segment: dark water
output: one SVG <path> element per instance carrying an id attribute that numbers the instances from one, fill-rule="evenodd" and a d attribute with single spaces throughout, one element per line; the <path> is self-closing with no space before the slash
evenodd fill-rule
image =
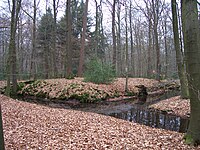
<path id="1" fill-rule="evenodd" d="M 109 115 L 111 116 L 133 122 L 135 122 L 149 126 L 157 128 L 160 128 L 175 131 L 181 132 L 183 133 L 187 131 L 189 120 L 188 118 L 183 118 L 176 116 L 167 114 L 163 112 L 158 111 L 154 111 L 146 108 L 140 105 L 135 105 L 132 109 L 126 112 L 117 113 L 113 113 Z"/>

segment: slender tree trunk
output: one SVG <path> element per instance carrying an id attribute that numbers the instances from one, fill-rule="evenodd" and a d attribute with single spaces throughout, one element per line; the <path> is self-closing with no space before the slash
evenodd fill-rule
<path id="1" fill-rule="evenodd" d="M 99 15 L 98 6 L 99 8 L 97 0 L 95 0 L 96 10 L 96 17 L 95 32 L 95 52 L 96 58 L 98 56 L 98 52 L 99 38 L 99 23 L 100 25 L 99 19 Z"/>
<path id="2" fill-rule="evenodd" d="M 10 38 L 9 49 L 7 63 L 6 69 L 7 77 L 7 84 L 5 94 L 8 96 L 10 96 L 11 92 L 11 82 L 10 84 L 11 78 L 11 54 L 10 47 L 12 47 L 12 42 L 13 44 L 11 37 Z"/>
<path id="3" fill-rule="evenodd" d="M 141 32 L 140 27 L 137 28 L 139 28 L 138 37 L 139 37 L 138 40 L 138 45 L 139 49 L 138 47 L 139 61 L 139 76 L 142 77 L 142 68 L 143 70 L 142 65 L 142 61 L 143 61 L 142 57 L 143 59 L 142 54 L 142 30 Z"/>
<path id="4" fill-rule="evenodd" d="M 116 39 L 115 24 L 115 14 L 116 4 L 116 0 L 113 0 L 112 13 L 112 32 L 113 46 L 113 61 L 112 61 L 114 69 L 116 70 Z"/>
<path id="5" fill-rule="evenodd" d="M 148 38 L 148 54 L 147 58 L 148 62 L 146 63 L 148 63 L 147 68 L 147 75 L 150 76 L 152 75 L 151 64 L 152 66 L 151 62 L 151 58 L 152 44 L 152 22 L 151 18 L 147 20 L 149 20 Z"/>
<path id="6" fill-rule="evenodd" d="M 154 1 L 155 0 L 152 0 L 153 18 L 154 22 L 153 27 L 155 42 L 156 56 L 156 72 L 157 74 L 156 79 L 159 80 L 160 80 L 161 69 L 160 56 L 160 50 L 158 36 L 158 10 L 157 12 L 158 3 L 157 5 L 158 1 L 157 0 L 155 4 Z"/>
<path id="7" fill-rule="evenodd" d="M 158 36 L 157 25 L 155 25 L 154 28 L 155 41 L 156 53 L 156 59 L 157 57 L 156 62 L 156 66 L 157 74 L 156 79 L 159 80 L 160 80 L 161 69 L 160 58 L 160 50 L 158 40 Z"/>
<path id="8" fill-rule="evenodd" d="M 51 51 L 51 41 L 47 39 L 49 38 L 48 35 L 49 37 L 48 33 L 48 29 L 46 25 L 45 30 L 44 34 L 45 36 L 44 42 L 45 40 L 44 46 L 43 57 L 43 61 L 44 73 L 45 71 L 44 76 L 44 78 L 47 79 L 51 77 L 51 70 L 49 69 L 53 69 L 51 67 L 51 63 L 52 53 L 48 53 Z M 49 13 L 50 9 L 48 6 L 48 1 L 46 1 L 46 14 Z M 49 19 L 48 17 L 48 21 L 50 21 Z"/>
<path id="9" fill-rule="evenodd" d="M 163 28 L 164 39 L 165 51 L 165 78 L 168 78 L 168 59 L 169 55 L 168 57 L 168 51 L 167 38 L 167 21 L 165 17 L 164 24 L 164 28 L 163 26 L 164 30 Z"/>
<path id="10" fill-rule="evenodd" d="M 117 36 L 117 47 L 116 51 L 117 49 L 116 58 L 116 71 L 118 76 L 121 76 L 123 72 L 122 69 L 122 62 L 121 64 L 122 59 L 120 58 L 122 58 L 121 54 L 122 48 L 121 44 L 122 46 L 121 41 L 121 16 L 120 18 L 121 14 L 120 16 L 121 12 L 121 5 L 119 1 L 118 0 L 117 14 L 117 18 L 118 24 L 117 22 L 118 27 Z"/>
<path id="11" fill-rule="evenodd" d="M 134 32 L 136 43 L 137 57 L 137 67 L 136 74 L 139 78 L 140 76 L 140 72 L 141 68 L 140 64 L 141 64 L 140 60 L 140 56 L 139 43 L 139 37 L 140 39 L 139 34 L 138 23 L 136 23 Z"/>
<path id="12" fill-rule="evenodd" d="M 176 3 L 176 0 L 172 0 L 171 2 L 172 8 L 172 13 L 173 25 L 174 41 L 175 48 L 176 54 L 176 61 L 178 69 L 178 73 L 181 85 L 181 97 L 184 98 L 188 98 L 189 94 L 188 93 L 187 82 L 186 75 L 183 65 L 184 67 L 184 64 L 181 51 L 180 46 L 179 39 L 178 22 Z"/>
<path id="13" fill-rule="evenodd" d="M 107 48 L 106 47 L 105 44 L 106 46 L 105 42 L 106 40 L 105 39 L 103 25 L 103 19 L 102 4 L 102 0 L 100 2 L 100 12 L 99 10 L 100 14 L 99 20 L 100 32 L 99 30 L 100 34 L 101 41 L 100 39 L 100 44 L 103 49 Z M 103 53 L 102 60 L 105 61 L 106 61 L 105 53 L 105 49 L 104 51 L 104 55 Z"/>
<path id="14" fill-rule="evenodd" d="M 66 14 L 67 30 L 67 38 L 66 42 L 67 41 L 66 45 L 67 53 L 66 51 L 67 57 L 66 56 L 67 60 L 67 64 L 66 68 L 67 68 L 65 75 L 65 78 L 70 78 L 72 75 L 72 52 L 71 41 L 72 35 L 71 37 L 72 33 L 72 27 L 71 12 L 71 0 L 67 0 L 67 7 Z"/>
<path id="15" fill-rule="evenodd" d="M 56 77 L 57 75 L 57 70 L 56 55 L 56 40 L 57 30 L 56 26 L 57 20 L 57 8 L 56 8 L 58 4 L 58 2 L 56 6 L 56 0 L 53 0 L 53 13 L 54 17 L 53 32 L 53 37 L 52 52 L 52 62 L 53 60 L 52 65 L 53 63 L 52 67 L 53 67 L 52 69 L 53 73 L 53 77 Z"/>
<path id="16" fill-rule="evenodd" d="M 126 6 L 125 19 L 126 33 L 126 42 L 125 53 L 126 51 L 125 58 L 125 66 L 126 80 L 125 92 L 128 92 L 128 68 L 129 70 L 128 65 L 128 61 L 129 63 L 128 56 L 128 25 L 127 16 L 128 18 L 127 13 L 127 8 Z"/>
<path id="17" fill-rule="evenodd" d="M 44 63 L 43 61 L 44 65 L 44 72 L 45 70 L 44 78 L 47 79 L 49 78 L 49 68 L 50 70 L 49 64 L 50 64 L 48 56 L 49 55 L 49 51 L 50 47 L 49 49 L 49 44 L 45 44 L 44 51 L 44 61 L 43 59 Z"/>
<path id="18" fill-rule="evenodd" d="M 135 58 L 135 53 L 134 49 L 133 36 L 133 32 L 131 28 L 130 30 L 130 35 L 131 49 L 131 74 L 134 78 L 135 74 L 135 60 L 134 62 Z"/>
<path id="19" fill-rule="evenodd" d="M 0 148 L 1 150 L 5 150 L 4 141 L 3 127 L 3 121 L 2 116 L 1 103 L 0 106 Z"/>
<path id="20" fill-rule="evenodd" d="M 134 52 L 135 54 L 134 50 L 133 35 L 132 19 L 132 18 L 131 14 L 132 16 L 132 4 L 131 0 L 130 1 L 129 16 L 130 31 L 130 37 L 131 51 L 131 68 L 132 76 L 135 76 L 135 67 L 134 60 L 135 58 L 134 55 L 135 57 Z"/>
<path id="21" fill-rule="evenodd" d="M 198 16 L 197 1 L 195 0 L 183 0 L 181 1 L 182 7 L 182 11 L 184 27 L 183 33 L 185 39 L 183 40 L 187 43 L 185 46 L 186 65 L 186 69 L 188 81 L 190 100 L 190 109 L 191 107 L 190 120 L 189 127 L 185 136 L 185 139 L 187 144 L 198 145 L 200 144 L 200 68 L 199 70 L 200 62 L 200 41 L 199 43 L 200 37 L 200 33 L 199 29 Z"/>
<path id="22" fill-rule="evenodd" d="M 87 22 L 87 18 L 88 6 L 89 0 L 86 0 L 85 6 L 84 8 L 83 23 L 83 28 L 81 40 L 81 43 L 80 56 L 79 62 L 78 75 L 80 78 L 83 74 L 83 67 L 84 63 L 85 51 L 85 44 L 86 34 Z"/>
<path id="23" fill-rule="evenodd" d="M 23 43 L 22 26 L 22 20 L 20 17 L 17 23 L 17 33 L 18 31 L 17 37 L 17 41 L 16 46 L 17 44 L 16 48 L 17 46 L 16 50 L 17 48 L 18 54 L 19 66 L 22 66 L 17 70 L 21 73 L 19 74 L 23 74 L 24 67 L 23 66 L 23 61 L 25 58 L 24 59 L 23 45 L 22 47 Z M 18 75 L 18 79 L 19 79 L 23 78 L 23 75 Z M 17 56 L 17 53 L 16 54 Z"/>
<path id="24" fill-rule="evenodd" d="M 34 78 L 32 79 L 36 80 L 36 55 L 35 57 L 36 53 L 35 55 L 36 51 L 36 10 L 37 12 L 36 4 L 36 0 L 34 0 L 34 4 L 33 9 L 34 9 L 33 20 L 32 37 L 32 45 L 31 60 L 31 64 L 30 68 L 31 78 Z"/>

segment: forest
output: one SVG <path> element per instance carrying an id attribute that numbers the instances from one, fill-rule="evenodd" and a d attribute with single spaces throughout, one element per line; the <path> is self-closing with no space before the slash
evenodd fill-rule
<path id="1" fill-rule="evenodd" d="M 113 2 L 100 0 L 87 2 L 73 0 L 68 2 L 59 1 L 40 1 L 23 1 L 21 5 L 21 9 L 18 15 L 19 17 L 16 23 L 16 59 L 17 57 L 16 70 L 19 78 L 23 79 L 36 76 L 38 78 L 51 78 L 66 77 L 72 74 L 82 76 L 84 68 L 83 65 L 94 58 L 100 59 L 102 63 L 107 63 L 115 68 L 117 76 L 124 76 L 126 66 L 128 69 L 128 76 L 133 77 L 166 78 L 178 78 L 176 67 L 175 54 L 173 42 L 173 35 L 171 11 L 171 7 L 169 2 L 159 1 L 154 4 L 150 1 L 145 0 L 136 2 L 132 1 L 119 1 L 117 0 Z M 6 50 L 9 46 L 10 24 L 10 14 L 7 2 L 5 8 L 2 5 L 1 18 L 1 60 L 0 64 L 1 74 L 1 79 L 6 79 L 6 65 L 7 55 Z M 84 7 L 87 5 L 88 9 Z"/>
<path id="2" fill-rule="evenodd" d="M 3 0 L 0 3 L 0 100 L 1 104 L 0 135 L 0 149 L 114 149 L 169 149 L 198 149 L 200 142 L 200 64 L 200 2 L 195 0 L 76 0 Z"/>

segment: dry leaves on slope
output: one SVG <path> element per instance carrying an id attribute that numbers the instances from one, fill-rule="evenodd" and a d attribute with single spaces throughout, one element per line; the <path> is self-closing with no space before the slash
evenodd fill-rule
<path id="1" fill-rule="evenodd" d="M 0 95 L 0 101 L 2 106 L 3 120 L 4 132 L 6 149 L 43 149 L 71 149 L 76 150 L 85 149 L 89 150 L 96 149 L 100 149 L 104 150 L 109 149 L 117 150 L 122 149 L 122 150 L 127 149 L 133 150 L 134 149 L 183 149 L 196 149 L 183 144 L 182 139 L 183 134 L 175 132 L 159 129 L 151 128 L 146 126 L 133 123 L 107 116 L 92 113 L 62 109 L 56 109 L 11 99 L 4 96 Z"/>
<path id="2" fill-rule="evenodd" d="M 125 78 L 120 78 L 116 79 L 113 83 L 109 84 L 96 84 L 89 82 L 83 82 L 83 78 L 76 78 L 71 80 L 63 79 L 51 79 L 43 81 L 37 81 L 32 84 L 29 84 L 24 87 L 19 93 L 25 95 L 33 95 L 39 97 L 45 97 L 55 99 L 67 99 L 71 98 L 80 99 L 86 99 L 88 103 L 89 102 L 93 102 L 97 100 L 102 100 L 110 98 L 124 96 L 126 95 L 125 90 Z M 157 82 L 156 80 L 140 78 L 130 78 L 129 81 L 128 85 L 129 93 L 135 94 L 138 92 L 138 88 L 134 86 L 142 84 L 149 88 L 155 85 Z"/>
<path id="3" fill-rule="evenodd" d="M 150 108 L 153 108 L 159 110 L 165 111 L 169 113 L 177 115 L 183 117 L 188 117 L 190 113 L 190 100 L 188 99 L 181 99 L 180 95 L 175 97 L 169 98 L 170 99 L 163 100 L 157 103 L 150 106 Z"/>

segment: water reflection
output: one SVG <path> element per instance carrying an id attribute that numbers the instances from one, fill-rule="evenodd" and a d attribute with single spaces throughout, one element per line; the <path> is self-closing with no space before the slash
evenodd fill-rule
<path id="1" fill-rule="evenodd" d="M 149 126 L 157 128 L 161 128 L 169 130 L 181 132 L 183 133 L 187 131 L 188 123 L 189 123 L 189 119 L 183 118 L 177 116 L 165 114 L 161 112 L 155 111 L 150 110 L 138 105 L 135 105 L 132 109 L 126 112 L 117 113 L 113 113 L 109 115 L 111 116 L 133 122 L 135 122 Z"/>

